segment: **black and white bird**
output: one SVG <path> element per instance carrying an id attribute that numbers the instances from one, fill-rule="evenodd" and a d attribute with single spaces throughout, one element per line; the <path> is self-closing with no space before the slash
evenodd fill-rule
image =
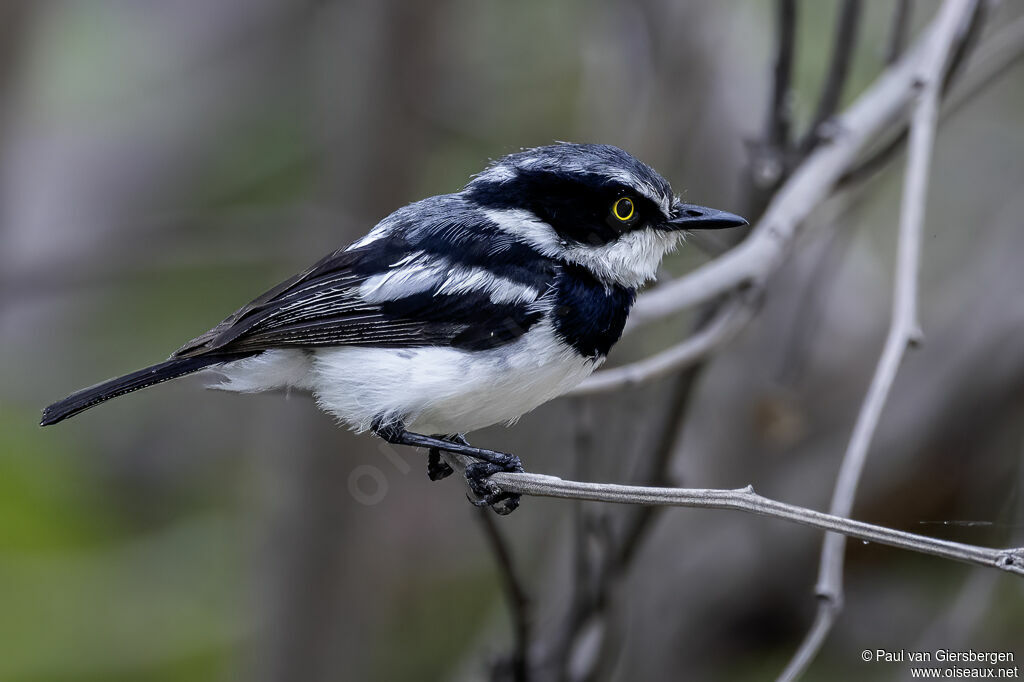
<path id="1" fill-rule="evenodd" d="M 566 143 L 523 150 L 495 161 L 457 193 L 427 198 L 395 211 L 355 243 L 331 253 L 310 268 L 271 289 L 172 354 L 167 361 L 82 390 L 44 409 L 41 425 L 51 425 L 114 397 L 202 370 L 216 370 L 222 378 L 212 387 L 241 393 L 293 388 L 311 392 L 321 408 L 356 431 L 371 430 L 392 443 L 430 447 L 432 479 L 451 473 L 437 458 L 437 449 L 469 455 L 482 461 L 468 470 L 475 492 L 487 498 L 481 480 L 498 469 L 521 470 L 516 457 L 468 446 L 461 434 L 494 424 L 507 423 L 575 386 L 599 366 L 620 336 L 638 289 L 653 278 L 664 255 L 676 247 L 687 230 L 726 228 L 747 224 L 734 214 L 680 202 L 663 176 L 621 149 L 607 145 Z"/>

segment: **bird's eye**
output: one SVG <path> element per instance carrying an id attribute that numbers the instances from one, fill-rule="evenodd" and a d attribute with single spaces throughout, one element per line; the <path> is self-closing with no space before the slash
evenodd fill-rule
<path id="1" fill-rule="evenodd" d="M 635 213 L 635 207 L 633 201 L 628 197 L 621 197 L 615 201 L 612 207 L 612 213 L 616 219 L 622 222 L 627 222 L 632 219 Z"/>

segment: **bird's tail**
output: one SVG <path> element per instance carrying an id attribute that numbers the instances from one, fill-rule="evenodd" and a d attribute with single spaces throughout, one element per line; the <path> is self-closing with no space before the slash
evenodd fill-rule
<path id="1" fill-rule="evenodd" d="M 195 372 L 210 366 L 247 357 L 250 353 L 238 354 L 213 354 L 184 358 L 174 358 L 98 384 L 78 391 L 67 397 L 44 408 L 40 425 L 45 426 L 57 423 L 110 399 Z"/>

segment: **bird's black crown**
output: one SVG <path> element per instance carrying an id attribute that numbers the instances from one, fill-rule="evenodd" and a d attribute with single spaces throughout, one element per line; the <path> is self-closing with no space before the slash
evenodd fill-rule
<path id="1" fill-rule="evenodd" d="M 667 220 L 674 201 L 671 186 L 660 174 L 625 151 L 611 145 L 564 143 L 530 149 L 501 158 L 478 175 L 464 190 L 467 198 L 483 207 L 501 210 L 520 209 L 527 211 L 552 227 L 561 238 L 573 243 L 597 246 L 612 242 L 627 232 L 658 225 Z"/>

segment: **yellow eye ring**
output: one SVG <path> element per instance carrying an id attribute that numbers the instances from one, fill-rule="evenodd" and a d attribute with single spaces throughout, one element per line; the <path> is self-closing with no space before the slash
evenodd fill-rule
<path id="1" fill-rule="evenodd" d="M 621 197 L 615 201 L 612 207 L 612 212 L 615 218 L 623 222 L 627 222 L 634 216 L 635 210 L 634 202 L 628 197 Z"/>

